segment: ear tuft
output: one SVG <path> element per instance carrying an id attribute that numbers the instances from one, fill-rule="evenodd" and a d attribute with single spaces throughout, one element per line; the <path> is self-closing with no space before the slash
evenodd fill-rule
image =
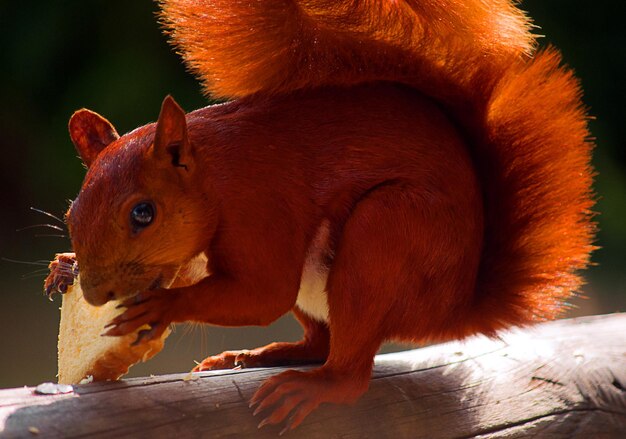
<path id="1" fill-rule="evenodd" d="M 70 137 L 84 164 L 88 167 L 91 165 L 99 153 L 108 145 L 120 137 L 111 123 L 103 117 L 96 113 L 86 109 L 82 109 L 75 112 L 71 117 L 68 125 L 69 129 Z"/>
<path id="2" fill-rule="evenodd" d="M 188 170 L 191 164 L 190 149 L 187 136 L 187 126 L 185 112 L 169 94 L 163 101 L 157 124 L 154 142 L 154 153 L 156 158 L 165 161 L 170 165 Z"/>

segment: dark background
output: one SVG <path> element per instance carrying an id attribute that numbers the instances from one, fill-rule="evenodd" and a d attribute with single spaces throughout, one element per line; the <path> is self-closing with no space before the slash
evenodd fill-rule
<path id="1" fill-rule="evenodd" d="M 43 265 L 29 265 L 0 260 L 0 387 L 31 385 L 55 378 L 59 298 L 51 304 L 41 292 L 45 263 L 57 252 L 70 250 L 69 239 L 36 235 L 58 233 L 46 228 L 16 231 L 25 226 L 56 221 L 29 210 L 33 206 L 61 216 L 80 188 L 84 170 L 67 135 L 67 120 L 73 111 L 85 106 L 107 117 L 121 134 L 156 119 L 162 98 L 170 92 L 187 111 L 206 105 L 197 81 L 189 75 L 160 32 L 154 16 L 156 5 L 149 0 L 77 0 L 61 2 L 0 2 L 0 156 L 0 257 L 29 262 L 43 261 Z M 577 309 L 569 315 L 606 313 L 626 309 L 626 123 L 623 109 L 626 96 L 626 39 L 623 18 L 626 8 L 622 2 L 611 0 L 588 2 L 580 0 L 526 0 L 522 5 L 541 28 L 535 32 L 546 35 L 541 44 L 553 43 L 561 48 L 568 63 L 575 68 L 585 88 L 585 101 L 595 119 L 590 125 L 598 144 L 593 161 L 598 172 L 596 184 L 600 229 L 594 267 L 587 272 L 586 301 L 576 300 Z M 249 348 L 275 340 L 295 340 L 302 334 L 289 315 L 268 329 L 178 328 L 158 358 L 133 370 L 135 375 L 189 370 L 195 361 L 224 349 Z"/>

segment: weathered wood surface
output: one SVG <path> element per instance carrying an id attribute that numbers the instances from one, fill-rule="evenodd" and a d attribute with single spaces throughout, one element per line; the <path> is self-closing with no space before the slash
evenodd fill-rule
<path id="1" fill-rule="evenodd" d="M 339 438 L 515 438 L 528 437 L 553 438 L 626 438 L 626 313 L 546 323 L 530 329 L 505 333 L 499 341 L 475 338 L 463 343 L 449 343 L 412 351 L 378 356 L 369 391 L 353 406 L 322 406 L 286 437 Z M 0 437 L 65 437 L 199 438 L 277 437 L 279 428 L 266 426 L 259 431 L 247 402 L 263 379 L 282 370 L 275 368 L 200 373 L 187 380 L 188 374 L 131 379 L 114 383 L 98 383 L 76 386 L 73 394 L 57 396 L 35 396 L 30 388 L 0 390 Z"/>

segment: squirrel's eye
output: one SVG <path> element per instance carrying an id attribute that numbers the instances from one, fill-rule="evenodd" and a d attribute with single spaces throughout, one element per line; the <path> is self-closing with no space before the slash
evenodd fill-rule
<path id="1" fill-rule="evenodd" d="M 151 203 L 143 202 L 134 206 L 132 210 L 130 215 L 132 224 L 135 228 L 139 229 L 143 228 L 147 226 L 153 221 L 154 217 L 154 208 Z"/>

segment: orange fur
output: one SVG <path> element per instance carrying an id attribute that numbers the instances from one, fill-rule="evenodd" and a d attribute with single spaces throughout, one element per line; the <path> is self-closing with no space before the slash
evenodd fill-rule
<path id="1" fill-rule="evenodd" d="M 352 85 L 356 82 L 382 79 L 420 81 L 434 89 L 440 83 L 449 82 L 455 86 L 469 85 L 476 70 L 484 65 L 486 58 L 517 57 L 530 54 L 535 43 L 524 15 L 507 0 L 486 0 L 336 1 L 328 0 L 306 1 L 275 0 L 250 2 L 163 0 L 162 20 L 186 62 L 204 81 L 208 92 L 215 96 L 231 98 L 245 96 L 257 92 L 270 93 L 324 85 Z"/>
<path id="2" fill-rule="evenodd" d="M 265 325 L 292 309 L 306 328 L 302 343 L 275 344 L 249 352 L 229 352 L 206 359 L 198 369 L 324 361 L 323 367 L 305 372 L 286 372 L 268 380 L 252 398 L 258 412 L 271 409 L 267 423 L 281 423 L 292 412 L 291 429 L 322 402 L 352 402 L 367 389 L 373 358 L 381 342 L 390 339 L 424 341 L 466 337 L 479 332 L 492 336 L 500 329 L 555 317 L 582 283 L 577 271 L 587 266 L 592 247 L 590 145 L 578 84 L 553 48 L 533 55 L 535 43 L 527 18 L 508 0 L 288 1 L 164 0 L 162 19 L 191 69 L 200 74 L 210 94 L 236 100 L 185 114 L 170 98 L 165 99 L 158 122 L 119 137 L 105 119 L 87 111 L 76 112 L 70 124 L 72 139 L 89 168 L 82 190 L 66 216 L 88 300 L 98 305 L 112 298 L 127 298 L 128 310 L 114 321 L 108 335 L 124 335 L 147 323 L 153 327 L 144 337 L 157 337 L 171 322 L 196 321 L 219 325 Z M 326 274 L 327 321 L 296 306 L 298 287 L 313 244 L 318 254 L 312 272 Z M 175 287 L 178 274 L 200 251 L 207 256 L 211 275 L 193 286 Z M 144 228 L 130 222 L 130 211 L 147 201 L 155 208 L 154 222 Z M 318 235 L 320 224 L 328 224 L 327 234 Z"/>
<path id="3" fill-rule="evenodd" d="M 292 1 L 282 0 L 253 2 L 162 0 L 162 20 L 190 68 L 199 74 L 211 95 L 230 98 L 259 93 L 265 95 L 328 85 L 350 85 L 377 80 L 391 80 L 405 83 L 441 102 L 468 136 L 479 168 L 487 203 L 487 224 L 481 269 L 473 306 L 467 308 L 468 319 L 454 329 L 449 323 L 431 335 L 435 339 L 464 336 L 478 331 L 493 335 L 497 329 L 557 316 L 563 302 L 579 288 L 582 280 L 574 273 L 587 265 L 595 227 L 590 223 L 591 195 L 590 144 L 577 80 L 560 63 L 560 56 L 553 48 L 530 58 L 536 44 L 527 19 L 509 0 L 349 1 Z M 479 321 L 468 323 L 472 316 L 481 316 Z"/>

